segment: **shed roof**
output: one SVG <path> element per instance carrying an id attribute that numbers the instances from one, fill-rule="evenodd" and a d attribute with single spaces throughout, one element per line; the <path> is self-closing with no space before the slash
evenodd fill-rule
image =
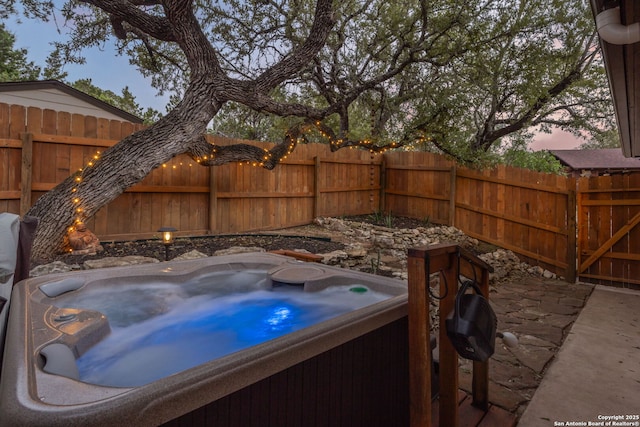
<path id="1" fill-rule="evenodd" d="M 621 150 L 617 148 L 611 149 L 575 150 L 550 150 L 550 153 L 554 155 L 560 162 L 574 170 L 617 170 L 640 169 L 640 158 L 628 158 L 624 156 Z"/>
<path id="2" fill-rule="evenodd" d="M 42 81 L 0 82 L 0 101 L 8 103 L 29 106 L 35 106 L 39 102 L 48 102 L 53 106 L 59 103 L 60 106 L 55 109 L 65 108 L 61 111 L 75 112 L 77 111 L 67 111 L 71 108 L 82 108 L 82 105 L 69 105 L 60 98 L 61 94 L 74 98 L 84 103 L 84 105 L 94 107 L 94 111 L 82 112 L 86 115 L 92 115 L 99 116 L 99 111 L 103 111 L 109 113 L 111 118 L 116 118 L 134 123 L 143 123 L 142 119 L 63 83 L 56 80 L 44 80 Z M 39 92 L 43 93 L 47 92 L 51 95 L 58 93 L 58 97 L 53 96 L 45 97 L 40 97 L 36 95 Z M 5 97 L 1 96 L 3 93 L 14 95 Z"/>

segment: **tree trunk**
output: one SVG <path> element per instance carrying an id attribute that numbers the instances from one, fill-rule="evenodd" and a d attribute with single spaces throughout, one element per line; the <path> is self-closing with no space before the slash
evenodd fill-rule
<path id="1" fill-rule="evenodd" d="M 115 199 L 129 187 L 139 182 L 154 169 L 177 155 L 190 150 L 190 145 L 195 143 L 205 132 L 207 123 L 216 113 L 219 106 L 214 106 L 206 92 L 206 86 L 199 87 L 192 85 L 181 104 L 151 127 L 132 134 L 107 150 L 90 166 L 68 178 L 38 199 L 27 213 L 40 219 L 32 252 L 34 258 L 47 258 L 64 250 L 66 233 L 76 222 L 83 221 L 92 216 L 102 207 Z"/>

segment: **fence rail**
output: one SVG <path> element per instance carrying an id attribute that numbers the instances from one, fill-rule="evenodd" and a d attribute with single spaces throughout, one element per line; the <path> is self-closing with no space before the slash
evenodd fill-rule
<path id="1" fill-rule="evenodd" d="M 472 237 L 514 251 L 525 260 L 561 274 L 570 279 L 575 277 L 575 251 L 570 250 L 575 232 L 575 224 L 567 213 L 575 208 L 572 180 L 568 178 L 501 166 L 481 172 L 459 167 L 437 155 L 426 153 L 394 153 L 385 157 L 386 182 L 384 208 L 397 214 L 430 219 L 432 223 L 454 225 Z"/>
<path id="2" fill-rule="evenodd" d="M 578 272 L 581 278 L 598 283 L 616 285 L 620 283 L 637 287 L 640 283 L 640 211 L 640 171 L 627 174 L 578 179 L 578 221 L 579 225 L 578 242 Z"/>
<path id="3" fill-rule="evenodd" d="M 515 252 L 524 260 L 564 276 L 569 280 L 580 279 L 599 283 L 627 286 L 640 286 L 640 172 L 616 176 L 576 179 L 501 166 L 484 172 L 466 169 L 436 154 L 416 152 L 394 152 L 375 156 L 362 150 L 342 150 L 332 154 L 326 144 L 302 144 L 281 165 L 270 171 L 244 164 L 231 164 L 213 168 L 199 166 L 186 156 L 178 156 L 152 172 L 94 215 L 87 225 L 103 240 L 151 238 L 161 226 L 173 226 L 186 235 L 241 232 L 283 228 L 310 223 L 315 217 L 353 215 L 383 212 L 423 219 L 435 224 L 453 225 L 474 238 Z M 105 150 L 124 137 L 140 129 L 138 125 L 65 113 L 0 104 L 0 211 L 24 214 L 36 199 L 92 160 L 97 151 Z M 220 145 L 242 142 L 268 148 L 271 144 L 213 137 L 213 142 Z"/>
<path id="4" fill-rule="evenodd" d="M 272 229 L 310 223 L 315 216 L 354 215 L 372 212 L 379 208 L 381 158 L 372 158 L 368 152 L 348 150 L 335 157 L 325 145 L 312 144 L 301 146 L 273 171 L 242 164 L 232 164 L 214 168 L 201 167 L 186 156 L 178 156 L 150 173 L 144 180 L 128 189 L 114 201 L 101 209 L 86 223 L 103 240 L 144 238 L 153 236 L 161 226 L 173 226 L 186 235 Z M 37 199 L 71 174 L 88 164 L 96 153 L 108 148 L 139 128 L 127 123 L 22 107 L 0 104 L 0 210 L 24 214 Z M 239 141 L 215 137 L 215 144 L 226 145 Z M 240 141 L 264 147 L 273 144 Z"/>

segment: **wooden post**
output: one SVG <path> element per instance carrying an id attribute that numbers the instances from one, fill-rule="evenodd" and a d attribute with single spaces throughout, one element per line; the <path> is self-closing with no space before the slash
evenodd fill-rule
<path id="1" fill-rule="evenodd" d="M 488 388 L 489 361 L 488 360 L 484 362 L 473 361 L 472 392 L 472 404 L 477 407 L 485 411 L 489 411 Z M 482 269 L 479 284 L 480 289 L 484 297 L 489 301 L 489 274 L 488 270 Z"/>
<path id="2" fill-rule="evenodd" d="M 209 181 L 209 215 L 208 226 L 210 234 L 214 233 L 217 229 L 217 191 L 216 172 L 216 168 L 212 167 L 209 167 L 210 178 Z"/>
<path id="3" fill-rule="evenodd" d="M 418 249 L 408 249 L 408 300 L 409 338 L 410 406 L 410 427 L 431 427 L 431 371 L 432 357 L 430 345 L 430 334 L 429 299 L 428 290 L 429 284 L 425 265 L 426 251 Z"/>
<path id="4" fill-rule="evenodd" d="M 466 277 L 478 277 L 481 293 L 488 299 L 489 293 L 489 274 L 493 268 L 468 251 L 456 245 L 440 244 L 421 249 L 409 249 L 408 263 L 409 321 L 410 379 L 410 413 L 411 427 L 431 427 L 431 389 L 430 384 L 431 350 L 429 342 L 430 329 L 429 320 L 429 273 L 440 272 L 440 296 L 439 363 L 439 426 L 457 427 L 459 423 L 458 402 L 458 355 L 446 333 L 446 318 L 454 308 L 458 287 L 458 278 L 461 274 Z M 472 389 L 473 395 L 473 405 L 487 412 L 488 408 L 488 362 L 474 362 Z"/>
<path id="5" fill-rule="evenodd" d="M 33 142 L 33 133 L 21 133 L 22 144 L 21 157 L 21 185 L 20 208 L 20 216 L 24 216 L 31 207 L 32 179 Z"/>
<path id="6" fill-rule="evenodd" d="M 577 247 L 578 243 L 577 236 L 577 218 L 579 214 L 578 210 L 577 199 L 575 190 L 569 190 L 568 194 L 567 207 L 567 269 L 564 276 L 569 283 L 575 283 L 577 279 L 577 257 L 578 251 Z"/>
<path id="7" fill-rule="evenodd" d="M 576 195 L 577 223 L 576 262 L 577 266 L 576 277 L 578 281 L 582 272 L 578 267 L 582 264 L 583 252 L 583 248 L 588 247 L 589 237 L 588 233 L 589 227 L 589 211 L 590 207 L 583 202 L 590 200 L 589 199 L 589 193 L 585 193 L 584 191 L 589 189 L 589 178 L 585 177 L 576 178 Z"/>
<path id="8" fill-rule="evenodd" d="M 446 332 L 446 319 L 450 312 L 454 309 L 458 283 L 457 264 L 454 253 L 448 253 L 447 258 L 447 268 L 442 270 L 440 274 L 440 298 L 440 305 L 439 320 L 440 324 L 438 345 L 439 349 L 439 415 L 440 425 L 455 427 L 459 426 L 458 407 L 458 390 L 459 386 L 458 371 L 458 355 Z"/>
<path id="9" fill-rule="evenodd" d="M 319 156 L 314 156 L 314 176 L 313 180 L 314 186 L 313 214 L 314 219 L 320 216 L 319 205 L 321 194 L 319 186 L 320 186 L 320 177 L 319 177 L 321 165 L 321 161 Z"/>
<path id="10" fill-rule="evenodd" d="M 386 182 L 387 178 L 386 161 L 386 157 L 383 153 L 381 164 L 380 177 L 380 192 L 378 212 L 385 212 L 386 198 Z"/>
<path id="11" fill-rule="evenodd" d="M 455 165 L 452 165 L 450 173 L 450 189 L 449 212 L 449 226 L 455 226 L 456 204 L 456 189 L 457 173 L 457 169 Z"/>

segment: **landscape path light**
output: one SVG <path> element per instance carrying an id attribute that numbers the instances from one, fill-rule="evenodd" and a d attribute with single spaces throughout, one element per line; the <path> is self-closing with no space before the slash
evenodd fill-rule
<path id="1" fill-rule="evenodd" d="M 169 257 L 169 250 L 170 246 L 173 242 L 174 238 L 174 234 L 172 234 L 178 230 L 173 227 L 162 227 L 157 231 L 161 233 L 162 242 L 165 247 L 165 261 L 168 261 Z"/>

